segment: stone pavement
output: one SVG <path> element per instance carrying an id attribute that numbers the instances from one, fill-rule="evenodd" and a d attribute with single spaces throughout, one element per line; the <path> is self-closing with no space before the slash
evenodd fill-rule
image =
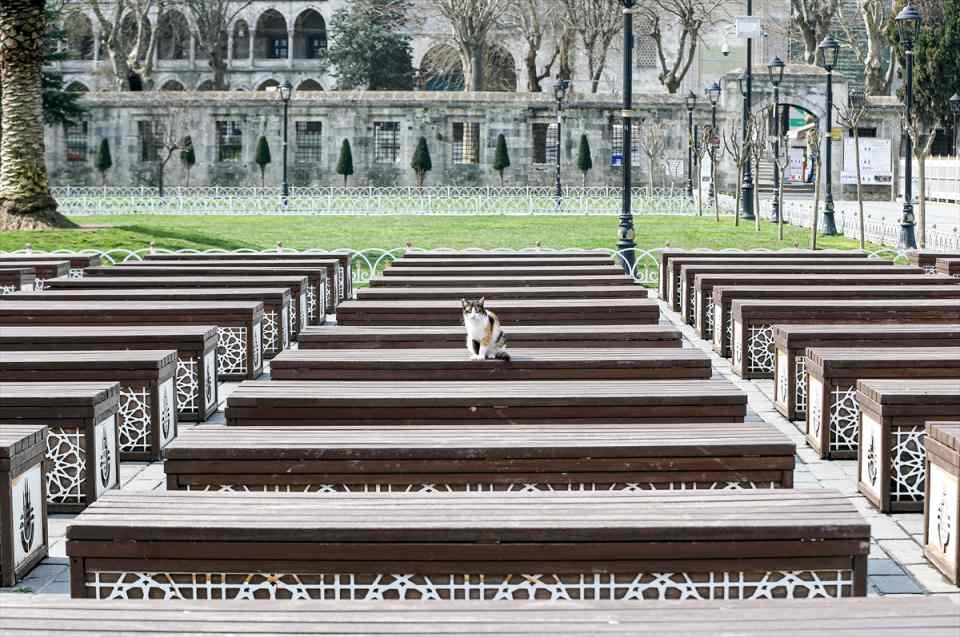
<path id="1" fill-rule="evenodd" d="M 685 337 L 684 347 L 698 347 L 710 355 L 714 372 L 728 379 L 747 393 L 750 410 L 775 426 L 796 443 L 798 449 L 794 483 L 796 487 L 813 488 L 820 486 L 835 489 L 847 495 L 871 524 L 871 548 L 868 570 L 870 595 L 934 594 L 947 596 L 960 605 L 960 588 L 952 586 L 923 558 L 921 549 L 923 513 L 881 514 L 863 497 L 858 494 L 856 487 L 856 461 L 827 461 L 819 459 L 806 445 L 804 438 L 794 425 L 777 412 L 772 402 L 773 384 L 771 380 L 750 381 L 741 379 L 732 373 L 730 363 L 713 352 L 710 343 L 699 338 L 692 328 L 682 323 L 679 316 L 661 303 L 662 316 L 681 328 Z M 71 514 L 52 514 L 49 522 L 50 556 L 39 565 L 14 589 L 22 592 L 69 595 L 68 563 L 66 558 L 65 535 L 67 523 L 75 516 Z M 121 489 L 131 491 L 163 490 L 166 486 L 162 463 L 126 462 L 121 464 Z M 223 405 L 237 383 L 224 383 L 220 388 L 221 409 L 209 422 L 223 422 Z M 180 423 L 181 429 L 191 429 L 194 423 Z M 12 590 L 0 588 L 0 594 Z"/>

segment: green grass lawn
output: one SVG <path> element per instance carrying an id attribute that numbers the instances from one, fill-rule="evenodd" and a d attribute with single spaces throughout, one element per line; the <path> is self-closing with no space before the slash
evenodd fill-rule
<path id="1" fill-rule="evenodd" d="M 263 249 L 275 247 L 278 242 L 292 249 L 378 248 L 391 249 L 409 244 L 418 248 L 528 248 L 539 244 L 548 248 L 613 248 L 616 242 L 617 218 L 612 216 L 313 216 L 286 217 L 272 216 L 184 216 L 127 215 L 74 218 L 85 227 L 79 230 L 3 232 L 0 236 L 0 251 L 23 249 L 29 242 L 34 250 L 73 249 L 143 249 L 153 241 L 158 248 L 230 249 L 247 248 Z M 776 241 L 776 225 L 762 221 L 760 233 L 750 224 L 734 225 L 732 219 L 724 218 L 718 223 L 709 217 L 673 216 L 639 216 L 635 218 L 637 246 L 643 250 L 665 246 L 693 248 L 786 248 L 809 245 L 809 230 L 785 226 L 785 241 Z M 856 242 L 842 237 L 821 237 L 817 244 L 823 248 L 856 248 Z"/>

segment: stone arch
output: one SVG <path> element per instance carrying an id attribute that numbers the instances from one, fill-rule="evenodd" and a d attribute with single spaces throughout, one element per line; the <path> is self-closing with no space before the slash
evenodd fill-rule
<path id="1" fill-rule="evenodd" d="M 293 57 L 297 59 L 318 59 L 327 47 L 327 34 L 325 20 L 319 12 L 312 8 L 306 10 L 299 14 L 294 23 L 293 44 Z"/>
<path id="2" fill-rule="evenodd" d="M 72 81 L 63 89 L 67 92 L 76 93 L 84 93 L 89 92 L 88 86 L 79 81 Z"/>
<path id="3" fill-rule="evenodd" d="M 286 20 L 280 12 L 274 9 L 268 9 L 257 19 L 254 44 L 254 59 L 288 59 L 289 37 Z"/>
<path id="4" fill-rule="evenodd" d="M 458 51 L 452 46 L 448 44 L 437 44 L 426 51 L 420 61 L 417 79 L 417 89 L 429 91 L 462 91 L 464 87 L 464 80 L 463 67 Z"/>
<path id="5" fill-rule="evenodd" d="M 233 49 L 231 52 L 232 59 L 245 60 L 249 58 L 250 48 L 251 44 L 249 26 L 245 20 L 239 19 L 234 23 L 232 31 L 233 35 Z"/>
<path id="6" fill-rule="evenodd" d="M 162 84 L 159 90 L 164 91 L 185 91 L 186 89 L 184 85 L 178 80 L 174 79 L 169 79 Z"/>
<path id="7" fill-rule="evenodd" d="M 189 58 L 191 37 L 189 25 L 184 15 L 179 11 L 171 9 L 164 12 L 157 20 L 157 60 L 184 60 Z"/>
<path id="8" fill-rule="evenodd" d="M 488 49 L 483 62 L 483 72 L 482 89 L 486 91 L 493 91 L 512 92 L 517 90 L 517 70 L 515 58 L 504 46 L 494 45 Z"/>
<path id="9" fill-rule="evenodd" d="M 129 11 L 121 21 L 121 30 L 122 36 L 130 42 L 135 42 L 137 33 L 137 21 L 135 15 Z M 143 16 L 141 24 L 143 31 L 143 35 L 141 39 L 137 57 L 141 59 L 146 55 L 146 51 L 148 47 L 152 30 L 152 24 L 147 16 Z"/>
<path id="10" fill-rule="evenodd" d="M 208 91 L 214 91 L 214 83 L 212 79 L 204 80 L 197 85 L 196 90 L 201 92 Z"/>
<path id="11" fill-rule="evenodd" d="M 297 91 L 324 91 L 323 86 L 317 81 L 313 79 L 304 79 L 297 87 Z"/>
<path id="12" fill-rule="evenodd" d="M 272 88 L 279 86 L 279 81 L 272 78 L 270 78 L 263 81 L 257 85 L 256 91 L 265 91 Z"/>
<path id="13" fill-rule="evenodd" d="M 65 38 L 65 48 L 70 55 L 76 59 L 83 60 L 94 60 L 95 40 L 92 22 L 88 16 L 78 11 L 73 11 L 63 20 L 63 27 Z"/>

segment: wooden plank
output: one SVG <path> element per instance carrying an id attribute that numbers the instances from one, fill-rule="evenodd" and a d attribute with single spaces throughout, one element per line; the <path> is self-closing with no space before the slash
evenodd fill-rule
<path id="1" fill-rule="evenodd" d="M 17 254 L 0 254 L 0 267 L 6 267 L 6 264 L 13 262 L 26 263 L 37 262 L 60 261 L 65 260 L 70 263 L 70 268 L 76 270 L 82 270 L 88 267 L 97 266 L 101 265 L 102 260 L 100 256 L 96 254 L 73 253 L 63 252 L 52 253 L 40 252 L 31 252 L 28 254 L 23 253 Z"/>
<path id="2" fill-rule="evenodd" d="M 385 269 L 382 274 L 384 277 L 447 276 L 571 276 L 594 275 L 623 276 L 623 269 L 611 263 L 610 265 L 554 266 L 512 265 L 492 265 L 453 267 L 433 267 L 427 268 L 392 266 Z"/>
<path id="3" fill-rule="evenodd" d="M 938 258 L 935 263 L 935 266 L 937 273 L 955 278 L 960 278 L 960 257 L 956 258 Z"/>
<path id="4" fill-rule="evenodd" d="M 392 287 L 453 287 L 462 288 L 485 287 L 507 287 L 610 286 L 633 285 L 633 279 L 623 274 L 605 275 L 572 275 L 516 276 L 492 274 L 480 274 L 468 276 L 451 275 L 443 276 L 397 276 L 395 274 L 390 276 L 374 276 L 369 283 L 371 288 Z"/>
<path id="5" fill-rule="evenodd" d="M 621 285 L 619 286 L 605 286 L 501 287 L 371 287 L 358 290 L 357 299 L 362 301 L 371 300 L 431 300 L 471 298 L 482 297 L 489 300 L 514 299 L 569 299 L 592 298 L 647 298 L 648 294 L 647 289 L 637 285 Z"/>
<path id="6" fill-rule="evenodd" d="M 18 260 L 14 261 L 6 261 L 2 263 L 3 267 L 9 269 L 32 268 L 37 279 L 49 279 L 67 275 L 70 270 L 70 263 L 66 260 L 45 260 L 41 261 Z"/>
<path id="7" fill-rule="evenodd" d="M 960 258 L 960 252 L 952 251 L 914 250 L 909 252 L 907 256 L 912 264 L 925 269 L 931 272 L 936 270 L 936 261 L 939 259 L 955 259 Z"/>
<path id="8" fill-rule="evenodd" d="M 23 266 L 14 268 L 4 268 L 0 263 L 0 295 L 7 294 L 18 291 L 34 291 L 36 276 L 36 270 L 32 267 Z"/>
<path id="9" fill-rule="evenodd" d="M 481 257 L 461 256 L 435 257 L 425 258 L 405 255 L 393 261 L 390 267 L 481 267 L 494 266 L 498 267 L 515 266 L 610 266 L 614 260 L 609 256 L 565 256 L 515 257 L 508 255 L 495 259 Z"/>

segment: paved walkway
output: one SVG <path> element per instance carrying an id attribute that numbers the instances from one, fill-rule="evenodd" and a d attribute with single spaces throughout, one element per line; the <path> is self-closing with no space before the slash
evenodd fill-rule
<path id="1" fill-rule="evenodd" d="M 713 353 L 710 343 L 699 338 L 691 327 L 682 324 L 679 316 L 661 303 L 661 311 L 666 320 L 681 327 L 685 338 L 685 347 L 697 347 L 710 354 L 714 372 L 728 379 L 747 393 L 750 410 L 776 427 L 796 443 L 798 451 L 794 482 L 796 487 L 811 488 L 822 487 L 835 489 L 849 496 L 871 525 L 871 548 L 868 570 L 870 595 L 934 594 L 947 595 L 960 605 L 960 588 L 953 586 L 923 559 L 921 548 L 923 513 L 880 514 L 856 490 L 856 461 L 822 461 L 806 445 L 803 437 L 793 424 L 776 411 L 772 401 L 773 384 L 770 380 L 746 381 L 733 374 L 729 362 Z M 33 593 L 69 595 L 68 565 L 64 538 L 67 524 L 74 516 L 70 514 L 50 515 L 50 557 L 35 568 L 14 590 Z M 166 486 L 162 463 L 125 462 L 121 464 L 121 489 L 129 491 L 163 490 Z M 221 409 L 210 422 L 223 422 L 223 405 L 237 383 L 221 384 Z M 195 424 L 182 422 L 181 429 L 191 429 Z M 0 593 L 12 590 L 0 588 Z"/>

